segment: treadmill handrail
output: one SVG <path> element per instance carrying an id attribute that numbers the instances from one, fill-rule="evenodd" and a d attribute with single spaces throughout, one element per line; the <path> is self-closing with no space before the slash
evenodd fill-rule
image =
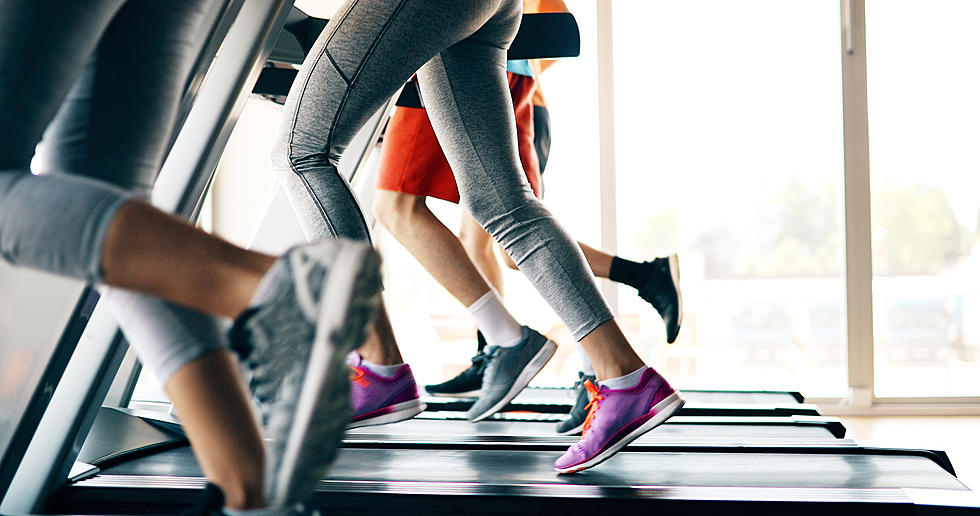
<path id="1" fill-rule="evenodd" d="M 212 177 L 222 149 L 274 42 L 270 36 L 279 33 L 293 0 L 256 0 L 245 2 L 239 0 L 241 7 L 225 41 L 242 41 L 243 45 L 222 45 L 222 51 L 212 64 L 207 81 L 203 84 L 165 162 L 154 190 L 154 205 L 189 219 L 195 216 Z M 92 379 L 81 392 L 88 394 L 80 400 L 77 386 L 60 382 L 17 469 L 9 489 L 0 504 L 0 513 L 27 513 L 40 511 L 48 493 L 64 481 L 79 446 L 64 446 L 84 437 L 91 425 L 122 357 L 119 351 L 118 328 L 112 325 L 111 329 L 101 330 L 86 343 L 98 349 L 98 356 L 87 357 L 102 364 L 77 374 Z M 104 385 L 94 386 L 105 378 Z"/>

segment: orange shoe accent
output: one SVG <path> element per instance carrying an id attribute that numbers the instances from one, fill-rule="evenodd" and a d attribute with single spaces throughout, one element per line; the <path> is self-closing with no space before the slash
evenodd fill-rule
<path id="1" fill-rule="evenodd" d="M 590 400 L 586 407 L 589 410 L 585 419 L 583 426 L 582 435 L 581 439 L 584 439 L 586 431 L 590 428 L 592 420 L 596 411 L 598 410 L 598 402 L 605 398 L 599 394 L 599 389 L 589 380 L 585 380 L 584 384 L 590 396 Z"/>
<path id="2" fill-rule="evenodd" d="M 351 366 L 351 373 L 350 378 L 351 382 L 358 384 L 360 387 L 365 388 L 369 386 L 370 382 L 364 378 L 365 376 L 365 372 L 363 368 L 356 366 Z"/>

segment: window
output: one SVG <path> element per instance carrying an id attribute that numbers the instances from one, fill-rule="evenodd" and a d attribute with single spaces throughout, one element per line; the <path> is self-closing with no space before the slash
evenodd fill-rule
<path id="1" fill-rule="evenodd" d="M 839 6 L 834 2 L 761 0 L 733 2 L 722 0 L 670 1 L 616 0 L 614 6 L 617 208 L 619 255 L 638 260 L 679 252 L 686 317 L 678 342 L 667 346 L 658 314 L 629 288 L 620 288 L 621 323 L 630 338 L 650 363 L 657 364 L 680 385 L 702 388 L 795 389 L 809 396 L 842 396 L 846 387 L 842 266 L 842 193 L 843 159 Z"/>
<path id="2" fill-rule="evenodd" d="M 939 0 L 924 2 L 905 0 L 867 0 L 869 122 L 872 196 L 873 293 L 874 297 L 876 396 L 980 396 L 980 384 L 975 380 L 980 372 L 980 282 L 980 227 L 980 156 L 976 151 L 980 135 L 980 67 L 975 65 L 980 51 L 980 36 L 974 27 L 980 16 L 980 4 L 970 0 Z"/>

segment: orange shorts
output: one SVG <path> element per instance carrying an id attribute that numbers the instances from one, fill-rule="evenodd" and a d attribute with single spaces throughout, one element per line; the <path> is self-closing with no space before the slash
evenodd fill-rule
<path id="1" fill-rule="evenodd" d="M 440 147 L 424 109 L 398 106 L 389 122 L 385 134 L 378 175 L 377 188 L 422 196 L 428 196 L 458 203 L 460 198 L 457 186 L 450 167 Z M 534 146 L 533 109 L 531 101 L 535 87 L 535 81 L 531 76 L 507 73 L 515 109 L 519 153 L 522 164 L 533 191 L 539 198 L 541 180 L 537 155 Z"/>

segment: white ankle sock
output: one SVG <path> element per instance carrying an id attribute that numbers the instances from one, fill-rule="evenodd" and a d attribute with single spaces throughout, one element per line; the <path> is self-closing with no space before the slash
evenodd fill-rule
<path id="1" fill-rule="evenodd" d="M 484 336 L 488 345 L 503 347 L 512 347 L 520 343 L 522 339 L 522 327 L 514 318 L 504 306 L 496 292 L 492 289 L 470 306 L 468 310 L 476 321 L 478 327 Z"/>
<path id="2" fill-rule="evenodd" d="M 362 359 L 361 366 L 380 376 L 387 378 L 391 378 L 396 374 L 403 364 L 403 363 L 391 365 L 381 365 L 366 361 Z"/>
<path id="3" fill-rule="evenodd" d="M 626 389 L 634 387 L 640 382 L 643 374 L 647 368 L 647 366 L 643 366 L 635 371 L 626 375 L 601 381 L 600 380 L 599 384 L 609 389 Z"/>
<path id="4" fill-rule="evenodd" d="M 577 351 L 579 355 L 581 363 L 581 371 L 586 375 L 595 376 L 595 371 L 590 359 L 584 349 L 579 342 L 577 345 Z"/>
<path id="5" fill-rule="evenodd" d="M 253 509 L 233 509 L 225 507 L 221 511 L 228 516 L 273 516 L 278 513 L 274 509 L 269 507 Z"/>

